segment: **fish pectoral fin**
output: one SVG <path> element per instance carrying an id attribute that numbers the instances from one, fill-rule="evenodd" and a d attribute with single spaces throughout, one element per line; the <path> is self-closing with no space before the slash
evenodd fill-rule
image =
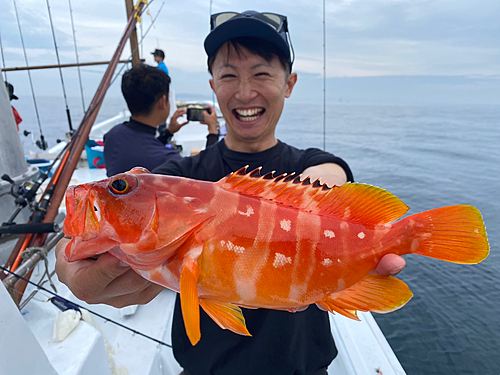
<path id="1" fill-rule="evenodd" d="M 180 299 L 183 318 L 187 335 L 190 341 L 193 346 L 197 344 L 201 337 L 200 324 L 199 297 L 198 299 L 197 285 L 199 272 L 196 259 L 186 256 L 183 261 L 180 279 Z"/>
<path id="2" fill-rule="evenodd" d="M 352 319 L 359 320 L 355 311 L 370 311 L 378 313 L 387 313 L 398 309 L 402 307 L 411 299 L 413 295 L 406 284 L 402 281 L 393 277 L 373 274 L 369 274 L 352 286 L 346 289 L 326 297 L 318 303 L 332 312 L 334 311 Z"/>
<path id="3" fill-rule="evenodd" d="M 244 318 L 241 309 L 237 306 L 230 303 L 225 303 L 204 299 L 200 299 L 200 304 L 204 311 L 223 329 L 228 329 L 235 333 L 247 336 L 251 336 L 246 326 Z"/>

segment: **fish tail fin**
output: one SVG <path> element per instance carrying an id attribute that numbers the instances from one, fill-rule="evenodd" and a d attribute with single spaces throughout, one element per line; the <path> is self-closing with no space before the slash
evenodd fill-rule
<path id="1" fill-rule="evenodd" d="M 481 215 L 478 209 L 472 206 L 466 205 L 458 205 L 439 208 L 413 215 L 407 218 L 414 221 L 413 229 L 417 232 L 412 243 L 412 253 L 455 263 L 468 264 L 475 264 L 480 262 L 488 256 L 489 252 L 489 246 L 485 226 Z"/>

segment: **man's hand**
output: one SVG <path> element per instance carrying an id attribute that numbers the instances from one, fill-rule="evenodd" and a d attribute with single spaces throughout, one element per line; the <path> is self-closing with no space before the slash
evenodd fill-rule
<path id="1" fill-rule="evenodd" d="M 189 121 L 184 121 L 186 122 L 180 123 L 178 122 L 178 118 L 186 114 L 188 110 L 184 109 L 177 109 L 172 116 L 170 120 L 170 122 L 167 129 L 171 134 L 175 134 L 177 132 L 185 125 L 189 123 Z"/>
<path id="2" fill-rule="evenodd" d="M 119 308 L 136 304 L 146 304 L 156 297 L 164 288 L 143 278 L 127 265 L 108 253 L 103 254 L 96 260 L 88 259 L 72 262 L 65 261 L 64 250 L 70 240 L 63 237 L 56 246 L 56 272 L 60 281 L 69 287 L 76 297 L 90 304 L 102 303 Z"/>
<path id="3" fill-rule="evenodd" d="M 203 110 L 204 121 L 200 122 L 202 124 L 206 124 L 208 127 L 208 133 L 211 134 L 218 134 L 217 125 L 217 114 L 214 107 L 210 106 L 206 106 L 204 112 Z M 211 113 L 209 114 L 207 110 L 208 109 L 210 109 Z"/>

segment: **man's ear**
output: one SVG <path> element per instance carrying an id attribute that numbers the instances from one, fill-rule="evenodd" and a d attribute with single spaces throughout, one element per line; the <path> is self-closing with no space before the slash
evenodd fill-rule
<path id="1" fill-rule="evenodd" d="M 286 85 L 285 98 L 289 98 L 297 81 L 297 73 L 290 73 L 287 78 Z"/>
<path id="2" fill-rule="evenodd" d="M 214 88 L 213 79 L 209 79 L 209 83 L 212 90 L 214 91 Z"/>
<path id="3" fill-rule="evenodd" d="M 169 100 L 167 96 L 168 95 L 165 95 L 161 96 L 157 103 L 158 109 L 165 109 L 170 106 L 169 104 Z"/>
<path id="4" fill-rule="evenodd" d="M 167 95 L 162 95 L 156 104 L 157 111 L 158 110 L 162 111 L 166 110 L 168 111 L 167 118 L 170 112 L 170 106 L 169 99 Z"/>

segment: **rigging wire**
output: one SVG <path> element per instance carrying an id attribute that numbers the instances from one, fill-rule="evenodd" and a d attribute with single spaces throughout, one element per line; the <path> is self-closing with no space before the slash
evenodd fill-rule
<path id="1" fill-rule="evenodd" d="M 39 115 L 38 108 L 35 96 L 31 75 L 30 70 L 27 70 L 28 75 L 31 89 L 34 106 L 40 133 L 40 140 L 36 142 L 37 146 L 43 150 L 46 150 L 48 146 L 43 133 Z M 13 0 L 16 16 L 18 26 L 20 35 L 21 42 L 23 49 L 24 57 L 27 67 L 29 66 L 25 47 L 19 16 L 16 1 L 17 0 Z"/>
<path id="2" fill-rule="evenodd" d="M 165 3 L 163 2 L 155 17 L 153 19 L 151 24 L 146 31 L 142 37 L 141 35 L 141 39 L 138 43 L 138 46 L 132 52 L 127 61 L 128 62 L 122 65 L 122 66 L 111 81 L 109 86 L 111 86 L 120 75 L 124 68 L 132 61 L 132 57 L 133 55 L 141 45 L 142 45 L 145 38 L 155 23 L 162 10 Z M 152 1 L 148 4 L 151 5 Z"/>
<path id="3" fill-rule="evenodd" d="M 6 67 L 4 55 L 3 44 L 2 45 L 1 31 L 0 33 L 0 49 L 2 60 L 3 68 L 5 68 Z M 4 71 L 4 81 L 7 81 L 7 73 L 8 72 Z"/>
<path id="4" fill-rule="evenodd" d="M 72 29 L 74 45 L 76 60 L 77 64 L 79 64 L 79 58 L 76 39 L 76 33 L 74 24 L 73 13 L 72 7 L 71 0 L 68 0 L 69 6 Z M 80 67 L 79 65 L 77 66 L 79 81 L 81 96 L 83 112 L 84 114 L 86 108 L 85 104 L 83 87 L 81 73 Z"/>
<path id="5" fill-rule="evenodd" d="M 326 5 L 325 0 L 323 0 L 323 150 L 326 151 Z"/>
<path id="6" fill-rule="evenodd" d="M 63 94 L 64 99 L 66 107 L 66 111 L 68 122 L 69 128 L 71 133 L 74 131 L 71 120 L 70 110 L 69 109 L 65 86 L 61 67 L 60 66 L 61 65 L 56 39 L 55 32 L 52 19 L 50 7 L 49 0 L 46 0 L 47 7 L 49 18 L 51 28 L 56 56 L 59 67 L 59 70 L 62 88 Z"/>
<path id="7" fill-rule="evenodd" d="M 124 325 L 120 323 L 106 317 L 74 302 L 68 300 L 49 290 L 44 287 L 29 280 L 7 269 L 0 265 L 0 269 L 7 272 L 37 288 L 52 295 L 57 298 L 65 302 L 69 305 L 73 305 L 81 309 L 84 309 L 88 311 L 92 314 L 106 321 L 106 322 L 110 322 L 133 333 L 144 337 L 157 343 L 171 348 L 171 345 L 140 332 Z"/>
<path id="8" fill-rule="evenodd" d="M 82 120 L 81 123 L 85 122 L 92 114 L 100 104 L 104 98 L 102 95 L 95 103 L 94 107 L 89 107 Z M 110 88 L 112 85 L 120 75 L 123 70 L 132 60 L 132 56 L 135 52 L 137 48 L 132 52 L 127 60 L 127 63 L 123 64 L 119 71 L 113 77 L 109 84 Z M 139 42 L 137 46 L 142 45 L 145 38 L 153 26 L 155 22 L 159 16 L 162 10 L 165 3 L 162 4 L 156 15 L 153 19 L 152 24 L 149 26 L 144 35 Z M 73 134 L 72 139 L 76 137 L 80 130 L 79 126 Z M 152 4 L 154 0 L 149 2 L 148 7 Z M 70 141 L 70 146 L 72 143 Z"/>

